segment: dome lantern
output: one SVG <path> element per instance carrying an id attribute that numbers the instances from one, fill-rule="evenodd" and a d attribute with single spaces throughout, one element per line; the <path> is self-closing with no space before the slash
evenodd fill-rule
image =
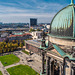
<path id="1" fill-rule="evenodd" d="M 71 0 L 71 4 L 74 4 L 73 1 L 74 0 Z"/>

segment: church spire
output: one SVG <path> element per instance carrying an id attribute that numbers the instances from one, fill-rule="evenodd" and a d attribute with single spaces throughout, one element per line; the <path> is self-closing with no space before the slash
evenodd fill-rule
<path id="1" fill-rule="evenodd" d="M 74 4 L 73 0 L 71 0 L 71 4 Z"/>

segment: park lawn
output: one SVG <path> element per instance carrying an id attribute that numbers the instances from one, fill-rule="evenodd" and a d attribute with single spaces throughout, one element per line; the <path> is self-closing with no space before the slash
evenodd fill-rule
<path id="1" fill-rule="evenodd" d="M 28 55 L 29 55 L 29 52 L 28 52 L 24 50 L 21 51 L 23 52 Z"/>
<path id="2" fill-rule="evenodd" d="M 0 75 L 2 75 L 2 72 L 0 70 Z"/>
<path id="3" fill-rule="evenodd" d="M 8 55 L 0 56 L 0 60 L 4 66 L 6 66 L 19 62 L 20 60 L 18 57 L 13 54 Z"/>
<path id="4" fill-rule="evenodd" d="M 27 65 L 17 65 L 19 66 L 12 67 L 7 69 L 7 71 L 8 71 L 10 75 L 40 75 L 30 67 Z"/>

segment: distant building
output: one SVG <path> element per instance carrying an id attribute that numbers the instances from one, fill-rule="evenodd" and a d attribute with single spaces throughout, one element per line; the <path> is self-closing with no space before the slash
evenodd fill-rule
<path id="1" fill-rule="evenodd" d="M 36 26 L 37 24 L 37 19 L 35 18 L 30 18 L 30 28 L 32 26 Z"/>
<path id="2" fill-rule="evenodd" d="M 1 38 L 5 38 L 10 34 L 6 33 L 2 33 L 1 36 Z"/>
<path id="3" fill-rule="evenodd" d="M 38 39 L 36 40 L 41 39 L 42 39 L 42 32 L 40 31 L 36 31 L 31 33 L 33 39 Z"/>
<path id="4" fill-rule="evenodd" d="M 9 41 L 16 40 L 22 40 L 31 39 L 32 37 L 30 33 L 25 33 L 27 34 L 20 34 L 10 35 L 9 37 Z"/>
<path id="5" fill-rule="evenodd" d="M 29 28 L 29 23 L 4 23 L 0 22 L 1 29 L 2 28 Z"/>
<path id="6" fill-rule="evenodd" d="M 45 27 L 41 26 L 36 26 L 32 27 L 29 27 L 35 30 L 39 29 L 40 30 L 41 30 Z"/>
<path id="7" fill-rule="evenodd" d="M 0 30 L 1 31 L 29 31 L 29 28 L 3 28 L 1 29 Z"/>
<path id="8" fill-rule="evenodd" d="M 5 42 L 9 39 L 5 38 L 1 38 L 0 36 L 0 42 L 6 41 Z"/>

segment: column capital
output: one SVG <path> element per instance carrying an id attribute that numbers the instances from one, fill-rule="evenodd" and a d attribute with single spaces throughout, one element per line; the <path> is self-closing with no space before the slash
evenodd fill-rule
<path id="1" fill-rule="evenodd" d="M 55 59 L 51 58 L 50 62 L 55 61 L 53 60 Z"/>
<path id="2" fill-rule="evenodd" d="M 63 63 L 61 62 L 58 63 L 60 64 L 58 65 L 63 66 Z"/>

